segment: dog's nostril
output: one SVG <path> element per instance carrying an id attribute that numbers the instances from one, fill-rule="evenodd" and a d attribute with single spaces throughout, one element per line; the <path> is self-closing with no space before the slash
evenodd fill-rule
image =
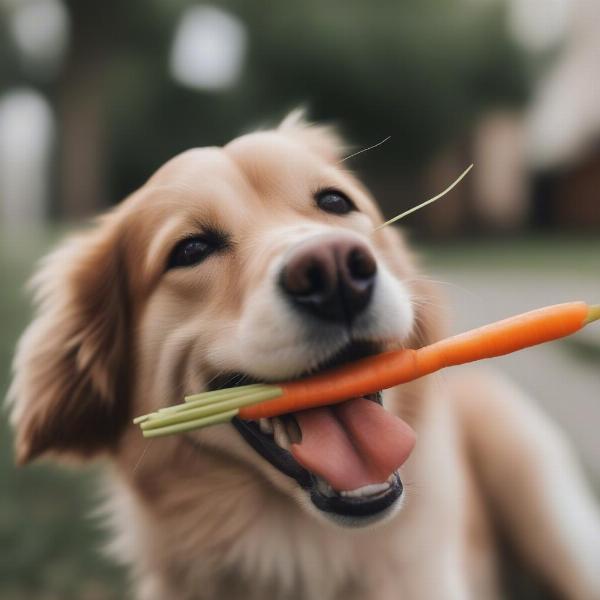
<path id="1" fill-rule="evenodd" d="M 349 239 L 335 238 L 322 239 L 299 248 L 289 259 L 282 272 L 279 283 L 282 289 L 295 305 L 325 320 L 349 323 L 368 306 L 374 289 L 377 266 L 374 257 L 368 247 Z"/>
<path id="2" fill-rule="evenodd" d="M 290 294 L 297 297 L 303 297 L 323 291 L 327 286 L 327 275 L 324 271 L 323 265 L 316 259 L 312 260 L 310 258 L 293 262 L 286 267 L 283 273 L 282 280 L 282 284 L 285 290 Z"/>
<path id="3" fill-rule="evenodd" d="M 325 281 L 323 271 L 317 264 L 313 264 L 308 267 L 305 276 L 306 284 L 305 289 L 303 293 L 306 294 L 314 293 L 323 290 L 325 287 Z"/>
<path id="4" fill-rule="evenodd" d="M 376 274 L 377 266 L 373 255 L 359 248 L 351 250 L 347 258 L 347 267 L 352 278 L 359 279 L 370 279 Z"/>

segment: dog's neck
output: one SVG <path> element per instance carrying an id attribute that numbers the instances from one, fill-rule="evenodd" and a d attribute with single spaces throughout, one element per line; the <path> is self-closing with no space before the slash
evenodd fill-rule
<path id="1" fill-rule="evenodd" d="M 112 498 L 105 506 L 114 535 L 112 552 L 142 578 L 157 576 L 182 589 L 194 589 L 209 584 L 215 588 L 206 597 L 238 597 L 249 598 L 248 589 L 256 590 L 261 598 L 287 595 L 294 589 L 303 597 L 334 598 L 345 588 L 360 589 L 359 581 L 364 582 L 364 565 L 373 561 L 391 537 L 385 528 L 372 530 L 345 530 L 317 520 L 253 470 L 182 440 L 160 450 L 166 462 L 169 452 L 177 453 L 169 463 L 172 468 L 157 468 L 156 457 L 152 459 L 153 471 L 145 470 L 143 460 L 132 477 L 119 462 L 109 485 L 118 487 L 118 493 L 108 494 Z"/>

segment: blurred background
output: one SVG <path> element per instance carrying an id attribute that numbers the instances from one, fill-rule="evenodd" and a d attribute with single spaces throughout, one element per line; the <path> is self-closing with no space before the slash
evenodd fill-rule
<path id="1" fill-rule="evenodd" d="M 357 150 L 392 136 L 386 143 L 349 161 L 349 165 L 368 183 L 389 218 L 441 191 L 472 161 L 476 167 L 455 192 L 403 222 L 439 290 L 455 331 L 545 304 L 574 299 L 600 303 L 600 3 L 593 0 L 367 0 L 280 2 L 237 0 L 208 4 L 187 0 L 0 0 L 0 395 L 7 389 L 13 347 L 30 314 L 23 286 L 37 259 L 68 230 L 125 197 L 172 155 L 193 146 L 221 145 L 240 133 L 275 123 L 299 103 L 307 106 L 311 119 L 336 122 Z M 103 534 L 89 511 L 96 494 L 94 472 L 84 476 L 41 464 L 18 472 L 12 465 L 11 437 L 3 418 L 0 433 L 0 595 L 1 599 L 82 600 L 123 598 L 125 576 L 95 552 Z M 600 334 L 596 328 L 569 340 L 494 362 L 527 388 L 570 435 L 597 490 L 600 479 L 599 392 Z"/>

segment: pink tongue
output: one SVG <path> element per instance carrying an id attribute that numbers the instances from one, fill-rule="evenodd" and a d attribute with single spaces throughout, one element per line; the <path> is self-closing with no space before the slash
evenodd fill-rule
<path id="1" fill-rule="evenodd" d="M 293 413 L 303 434 L 301 442 L 292 444 L 291 450 L 294 457 L 303 467 L 323 478 L 337 491 L 351 490 L 370 484 L 385 482 L 393 472 L 403 464 L 411 452 L 415 442 L 415 433 L 406 422 L 388 412 L 379 404 L 361 397 L 352 399 L 339 404 Z"/>

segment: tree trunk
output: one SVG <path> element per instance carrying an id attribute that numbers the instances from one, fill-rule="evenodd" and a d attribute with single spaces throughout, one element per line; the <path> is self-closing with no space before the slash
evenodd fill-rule
<path id="1" fill-rule="evenodd" d="M 58 216 L 70 220 L 86 218 L 108 206 L 106 150 L 107 143 L 106 128 L 106 78 L 110 57 L 110 37 L 107 33 L 112 2 L 95 3 L 78 0 L 72 0 L 68 4 L 71 20 L 71 40 L 68 57 L 58 89 L 57 103 L 59 144 L 60 150 Z"/>

